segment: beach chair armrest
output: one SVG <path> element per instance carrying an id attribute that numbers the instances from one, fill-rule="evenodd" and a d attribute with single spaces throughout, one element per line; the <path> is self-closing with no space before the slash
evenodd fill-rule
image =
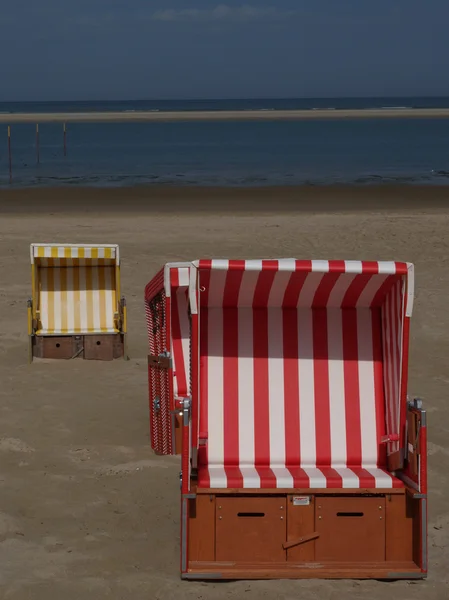
<path id="1" fill-rule="evenodd" d="M 28 298 L 27 303 L 27 310 L 28 330 L 28 334 L 30 337 L 33 333 L 34 329 L 34 325 L 32 317 L 32 300 Z"/>
<path id="2" fill-rule="evenodd" d="M 381 444 L 385 444 L 399 441 L 400 437 L 399 434 L 395 433 L 391 434 L 390 434 L 382 436 L 380 442 Z"/>
<path id="3" fill-rule="evenodd" d="M 126 300 L 124 296 L 122 296 L 119 302 L 119 308 L 118 317 L 119 317 L 117 329 L 119 329 L 122 333 L 126 333 L 127 329 L 127 315 Z"/>
<path id="4" fill-rule="evenodd" d="M 33 318 L 33 301 L 30 297 L 27 300 L 28 330 L 28 335 L 32 335 L 39 329 L 40 315 L 40 311 L 38 310 L 35 311 L 35 315 Z"/>
<path id="5" fill-rule="evenodd" d="M 427 493 L 427 433 L 426 412 L 422 407 L 422 401 L 416 397 L 414 400 L 408 402 L 407 423 L 407 431 L 405 451 L 405 462 L 403 474 L 416 490 L 422 493 Z"/>

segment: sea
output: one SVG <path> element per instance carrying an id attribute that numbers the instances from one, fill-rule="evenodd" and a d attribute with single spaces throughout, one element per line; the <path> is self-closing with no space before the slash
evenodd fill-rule
<path id="1" fill-rule="evenodd" d="M 11 124 L 11 180 L 8 147 L 7 124 L 0 124 L 0 186 L 4 188 L 47 186 L 123 186 L 146 185 L 187 186 L 252 186 L 409 184 L 449 185 L 449 119 L 392 118 L 338 120 L 266 121 L 128 122 L 112 122 L 67 123 L 65 154 L 62 123 L 40 123 L 39 128 L 39 162 L 36 145 L 36 123 Z M 299 109 L 305 110 L 382 109 L 449 108 L 449 97 L 337 98 L 198 100 L 155 100 L 76 102 L 0 102 L 0 113 L 101 112 L 229 110 L 268 111 Z"/>

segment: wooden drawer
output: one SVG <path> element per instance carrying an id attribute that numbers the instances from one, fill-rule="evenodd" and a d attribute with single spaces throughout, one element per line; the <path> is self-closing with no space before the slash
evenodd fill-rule
<path id="1" fill-rule="evenodd" d="M 216 561 L 251 562 L 279 562 L 286 561 L 286 552 L 283 547 L 286 537 L 286 497 L 248 497 L 244 498 L 234 497 L 216 497 Z"/>
<path id="2" fill-rule="evenodd" d="M 327 497 L 316 497 L 315 502 L 315 529 L 319 534 L 315 546 L 315 559 L 319 562 L 327 562 L 331 561 L 356 563 L 385 561 L 386 538 L 385 533 L 385 497 L 353 497 L 331 496 Z"/>

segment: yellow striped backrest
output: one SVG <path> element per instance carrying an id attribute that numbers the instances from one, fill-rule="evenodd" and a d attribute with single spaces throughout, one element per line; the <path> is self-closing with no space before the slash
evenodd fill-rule
<path id="1" fill-rule="evenodd" d="M 118 247 L 110 246 L 88 246 L 32 245 L 33 280 L 34 284 L 33 297 L 34 313 L 37 323 L 37 335 L 66 335 L 97 333 L 117 333 L 117 315 L 119 308 L 119 280 Z"/>

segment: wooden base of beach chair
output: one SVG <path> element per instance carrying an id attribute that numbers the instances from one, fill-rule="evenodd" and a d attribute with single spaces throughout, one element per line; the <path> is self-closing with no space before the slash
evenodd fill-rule
<path id="1" fill-rule="evenodd" d="M 351 579 L 404 580 L 425 579 L 426 575 L 421 572 L 413 562 L 399 563 L 367 563 L 360 566 L 355 566 L 351 563 L 344 563 L 338 562 L 301 564 L 288 566 L 284 563 L 249 563 L 240 565 L 228 563 L 199 563 L 191 563 L 191 567 L 188 572 L 182 574 L 182 579 L 199 580 L 223 580 L 254 579 L 258 580 L 269 579 Z"/>
<path id="2" fill-rule="evenodd" d="M 403 488 L 391 490 L 344 490 L 323 490 L 317 491 L 294 490 L 280 494 L 278 490 L 257 490 L 258 494 L 231 494 L 224 490 L 219 493 L 197 493 L 184 498 L 187 539 L 185 568 L 181 577 L 188 579 L 256 579 L 279 578 L 342 578 L 411 579 L 426 578 L 426 549 L 424 547 L 426 520 L 425 498 Z"/>
<path id="3" fill-rule="evenodd" d="M 66 359 L 82 358 L 88 360 L 96 360 L 109 361 L 125 357 L 125 334 L 105 334 L 62 336 L 32 336 L 32 353 L 35 358 L 57 359 Z"/>

